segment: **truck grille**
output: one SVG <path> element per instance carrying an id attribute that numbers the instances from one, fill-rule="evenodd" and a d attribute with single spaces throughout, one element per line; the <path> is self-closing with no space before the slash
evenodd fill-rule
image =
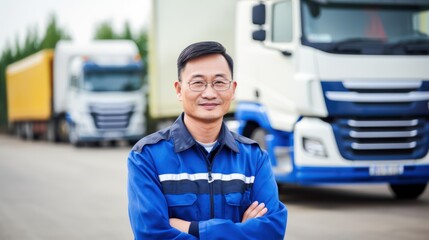
<path id="1" fill-rule="evenodd" d="M 427 154 L 429 147 L 429 81 L 407 79 L 391 81 L 385 80 L 370 79 L 359 81 L 329 81 L 321 82 L 327 109 L 329 113 L 329 122 L 332 126 L 340 152 L 344 158 L 351 160 L 389 160 L 420 159 Z"/>
<path id="2" fill-rule="evenodd" d="M 322 82 L 322 87 L 324 94 L 326 105 L 330 116 L 335 117 L 346 117 L 350 116 L 369 117 L 379 117 L 418 116 L 429 116 L 429 110 L 428 106 L 429 96 L 429 81 L 414 81 L 410 80 L 396 81 L 374 81 L 355 81 L 333 82 Z"/>
<path id="3" fill-rule="evenodd" d="M 332 120 L 331 124 L 334 130 L 335 137 L 341 153 L 344 158 L 351 160 L 391 160 L 414 159 L 418 159 L 423 157 L 427 154 L 429 146 L 429 120 L 425 118 L 410 118 L 404 119 L 386 118 L 382 119 L 378 118 L 374 119 L 369 118 L 363 119 L 353 119 L 340 118 Z"/>
<path id="4" fill-rule="evenodd" d="M 94 104 L 90 105 L 90 109 L 91 115 L 94 121 L 96 128 L 102 130 L 120 130 L 128 127 L 129 122 L 134 110 L 134 106 L 130 104 Z"/>

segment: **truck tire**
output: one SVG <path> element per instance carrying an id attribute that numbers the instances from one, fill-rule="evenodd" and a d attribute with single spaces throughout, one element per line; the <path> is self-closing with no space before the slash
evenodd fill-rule
<path id="1" fill-rule="evenodd" d="M 127 140 L 127 142 L 128 146 L 132 147 L 140 140 Z"/>
<path id="2" fill-rule="evenodd" d="M 69 129 L 67 121 L 65 117 L 65 116 L 61 117 L 60 117 L 56 125 L 57 125 L 56 127 L 59 140 L 61 141 L 59 142 L 69 142 Z"/>
<path id="3" fill-rule="evenodd" d="M 24 133 L 25 139 L 31 140 L 35 139 L 35 136 L 33 130 L 33 124 L 30 122 L 25 122 L 24 125 Z"/>
<path id="4" fill-rule="evenodd" d="M 76 147 L 82 147 L 83 145 L 82 141 L 80 141 L 76 131 L 75 126 L 69 126 L 69 132 L 68 136 L 69 138 L 69 142 L 75 146 Z"/>
<path id="5" fill-rule="evenodd" d="M 422 184 L 407 184 L 403 185 L 397 184 L 390 184 L 390 188 L 394 195 L 397 199 L 417 199 L 424 191 L 427 185 L 426 183 Z"/>
<path id="6" fill-rule="evenodd" d="M 19 138 L 24 139 L 25 139 L 25 135 L 24 130 L 23 123 L 16 123 L 15 128 L 16 134 Z"/>
<path id="7" fill-rule="evenodd" d="M 251 139 L 255 140 L 259 145 L 261 148 L 266 150 L 267 149 L 266 144 L 266 138 L 267 132 L 263 128 L 257 127 L 259 128 L 255 128 L 251 135 Z"/>
<path id="8" fill-rule="evenodd" d="M 60 142 L 60 140 L 58 136 L 57 127 L 57 123 L 55 119 L 51 119 L 48 123 L 47 128 L 47 132 L 46 137 L 47 135 L 47 140 L 50 142 L 56 142 L 54 143 Z"/>
<path id="9" fill-rule="evenodd" d="M 266 144 L 266 137 L 267 133 L 265 129 L 261 128 L 257 123 L 253 122 L 249 122 L 245 127 L 243 133 L 244 136 L 252 139 L 258 143 L 261 148 L 266 150 L 267 149 Z"/>

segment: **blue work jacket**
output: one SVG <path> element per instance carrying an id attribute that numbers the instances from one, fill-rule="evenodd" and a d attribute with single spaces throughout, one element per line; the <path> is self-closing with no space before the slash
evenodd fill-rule
<path id="1" fill-rule="evenodd" d="M 141 139 L 133 148 L 128 157 L 128 184 L 129 216 L 135 239 L 197 239 L 193 235 L 182 232 L 170 226 L 168 218 L 177 218 L 198 223 L 199 239 L 284 239 L 287 217 L 286 207 L 279 200 L 277 186 L 272 171 L 268 154 L 260 148 L 256 142 L 229 131 L 224 123 L 214 149 L 209 153 L 193 139 L 184 124 L 182 115 L 168 128 L 157 132 Z M 264 202 L 268 210 L 264 216 L 247 220 L 241 224 L 243 213 L 253 201 Z"/>

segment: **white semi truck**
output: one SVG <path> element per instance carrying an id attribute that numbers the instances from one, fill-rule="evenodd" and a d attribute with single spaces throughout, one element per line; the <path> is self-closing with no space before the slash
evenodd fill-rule
<path id="1" fill-rule="evenodd" d="M 425 190 L 429 176 L 429 0 L 408 1 L 404 0 L 297 0 L 179 1 L 160 0 L 153 2 L 149 79 L 151 91 L 150 105 L 153 117 L 164 118 L 179 114 L 181 109 L 172 93 L 172 83 L 176 78 L 175 61 L 181 49 L 192 42 L 204 40 L 214 40 L 223 43 L 235 59 L 234 78 L 238 83 L 234 113 L 239 124 L 238 132 L 258 141 L 270 154 L 278 183 L 314 184 L 333 183 L 387 183 L 397 198 L 416 198 Z"/>
<path id="2" fill-rule="evenodd" d="M 50 141 L 69 141 L 74 145 L 79 146 L 86 142 L 125 140 L 135 142 L 145 134 L 146 124 L 144 113 L 146 106 L 142 84 L 142 65 L 136 43 L 126 40 L 99 40 L 88 43 L 77 43 L 70 41 L 59 41 L 54 50 L 44 50 L 11 65 L 7 69 L 7 82 L 9 123 L 17 129 L 18 134 L 25 138 L 32 138 L 45 135 Z"/>

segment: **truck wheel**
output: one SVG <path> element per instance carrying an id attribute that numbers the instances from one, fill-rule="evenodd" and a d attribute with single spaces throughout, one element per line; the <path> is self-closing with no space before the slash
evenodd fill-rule
<path id="1" fill-rule="evenodd" d="M 100 147 L 101 146 L 101 142 L 99 141 L 95 141 L 91 142 L 88 142 L 87 145 L 91 147 Z"/>
<path id="2" fill-rule="evenodd" d="M 267 149 L 266 144 L 266 137 L 267 133 L 263 128 L 257 127 L 252 132 L 250 136 L 250 138 L 256 141 L 262 149 Z"/>
<path id="3" fill-rule="evenodd" d="M 68 133 L 69 138 L 69 142 L 73 144 L 75 147 L 79 147 L 83 146 L 83 143 L 80 141 L 76 131 L 75 126 L 70 126 L 69 129 L 69 135 Z"/>
<path id="4" fill-rule="evenodd" d="M 25 136 L 23 123 L 17 123 L 15 127 L 16 129 L 16 134 L 19 138 L 24 139 L 25 139 Z"/>
<path id="5" fill-rule="evenodd" d="M 47 131 L 47 140 L 50 142 L 59 142 L 59 138 L 57 132 L 57 124 L 54 118 L 48 122 Z"/>
<path id="6" fill-rule="evenodd" d="M 133 147 L 138 141 L 139 140 L 127 140 L 128 146 Z"/>
<path id="7" fill-rule="evenodd" d="M 117 145 L 117 141 L 115 140 L 110 140 L 109 142 L 108 140 L 108 145 L 111 147 L 116 147 Z"/>
<path id="8" fill-rule="evenodd" d="M 56 127 L 57 127 L 57 131 L 59 139 L 62 142 L 68 142 L 69 140 L 68 131 L 69 133 L 68 125 L 66 120 L 65 117 L 61 117 L 63 118 L 60 118 Z"/>
<path id="9" fill-rule="evenodd" d="M 425 183 L 423 184 L 407 184 L 403 185 L 397 184 L 390 184 L 390 188 L 394 195 L 397 199 L 416 199 L 423 193 L 425 189 L 427 184 Z"/>
<path id="10" fill-rule="evenodd" d="M 33 124 L 31 122 L 28 122 L 24 123 L 24 135 L 26 139 L 31 140 L 35 139 L 34 133 L 33 130 Z"/>
<path id="11" fill-rule="evenodd" d="M 243 133 L 244 136 L 252 139 L 256 141 L 262 149 L 267 149 L 266 146 L 266 139 L 267 131 L 262 128 L 255 122 L 249 121 L 244 128 Z"/>

